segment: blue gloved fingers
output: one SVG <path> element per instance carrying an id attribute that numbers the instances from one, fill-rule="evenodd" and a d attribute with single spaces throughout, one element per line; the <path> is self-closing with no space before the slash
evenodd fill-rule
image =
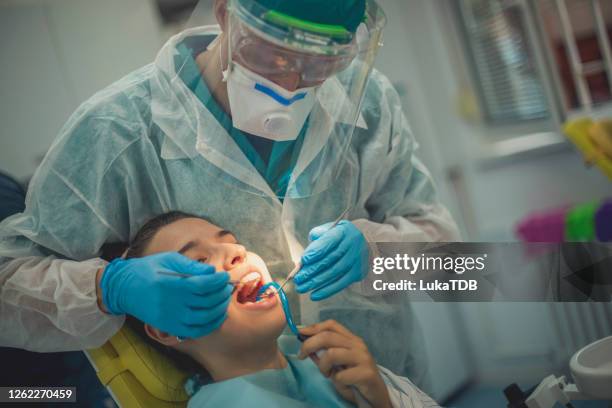
<path id="1" fill-rule="evenodd" d="M 185 287 L 186 293 L 191 293 L 197 295 L 206 295 L 219 292 L 228 285 L 230 278 L 228 272 L 218 272 L 211 275 L 203 275 L 180 279 L 181 285 Z"/>
<path id="2" fill-rule="evenodd" d="M 309 232 L 309 237 L 308 235 L 309 242 L 312 242 L 317 240 L 326 232 L 332 227 L 333 223 L 329 222 L 320 226 L 318 226 L 314 228 Z"/>
<path id="3" fill-rule="evenodd" d="M 328 298 L 336 294 L 345 289 L 353 283 L 357 282 L 351 274 L 346 274 L 338 280 L 330 284 L 316 290 L 311 293 L 310 297 L 312 301 L 320 301 Z M 355 264 L 353 267 L 357 267 Z"/>
<path id="4" fill-rule="evenodd" d="M 305 266 L 314 263 L 327 256 L 331 251 L 335 250 L 340 243 L 344 238 L 345 235 L 344 230 L 339 224 L 338 226 L 326 232 L 316 240 L 310 243 L 302 256 L 301 261 L 302 265 Z"/>
<path id="5" fill-rule="evenodd" d="M 217 292 L 209 294 L 204 296 L 195 294 L 187 295 L 189 296 L 186 301 L 186 304 L 193 310 L 204 310 L 212 308 L 225 301 L 230 300 L 232 292 L 232 288 L 227 284 L 226 286 Z"/>
<path id="6" fill-rule="evenodd" d="M 295 275 L 294 282 L 299 286 L 303 286 L 321 274 L 333 268 L 333 266 L 340 262 L 349 255 L 348 253 L 351 249 L 351 242 L 348 240 L 342 240 L 339 244 L 335 251 L 333 251 L 323 258 L 314 263 L 302 267 L 300 271 Z M 329 274 L 326 274 L 327 278 L 330 278 Z"/>
<path id="7" fill-rule="evenodd" d="M 215 269 L 212 265 L 206 264 L 196 261 L 176 252 L 167 252 L 164 253 L 153 255 L 155 257 L 160 257 L 164 266 L 168 269 L 177 273 L 196 275 L 211 275 L 215 273 Z"/>
<path id="8" fill-rule="evenodd" d="M 330 284 L 340 279 L 351 271 L 354 261 L 352 257 L 345 255 L 332 265 L 316 275 L 310 277 L 306 280 L 304 282 L 296 283 L 296 291 L 301 294 L 314 290 L 316 290 L 322 287 Z"/>
<path id="9" fill-rule="evenodd" d="M 214 267 L 194 261 L 177 253 L 164 253 L 145 257 L 114 261 L 106 267 L 102 278 L 101 287 L 104 303 L 112 314 L 129 314 L 161 330 L 183 337 L 198 337 L 208 334 L 220 326 L 226 317 L 232 289 L 228 284 L 229 276 L 226 272 L 216 273 Z M 188 274 L 190 277 L 174 276 L 171 274 Z M 167 272 L 171 275 L 161 274 L 157 272 Z"/>
<path id="10" fill-rule="evenodd" d="M 341 273 L 341 269 L 340 264 L 348 264 L 352 258 L 349 253 L 350 249 L 350 245 L 346 245 L 346 248 L 333 252 L 325 258 L 314 264 L 300 270 L 294 279 L 295 285 L 308 291 L 313 289 L 316 282 L 333 279 L 334 275 L 329 272 Z"/>
<path id="11" fill-rule="evenodd" d="M 186 326 L 202 326 L 207 325 L 214 321 L 226 313 L 231 299 L 228 299 L 213 307 L 207 309 L 193 310 L 188 307 L 186 312 L 182 313 L 182 316 L 178 317 L 180 323 Z"/>
<path id="12" fill-rule="evenodd" d="M 210 334 L 220 328 L 224 322 L 227 318 L 227 314 L 225 314 L 212 321 L 205 325 L 189 326 L 184 327 L 185 332 L 181 337 L 189 339 L 196 339 Z"/>

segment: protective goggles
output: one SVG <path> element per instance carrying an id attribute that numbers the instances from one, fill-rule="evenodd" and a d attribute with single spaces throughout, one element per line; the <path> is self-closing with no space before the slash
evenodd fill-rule
<path id="1" fill-rule="evenodd" d="M 232 59 L 252 71 L 273 81 L 276 77 L 299 76 L 300 88 L 317 86 L 333 75 L 346 69 L 356 57 L 357 49 L 352 42 L 341 55 L 327 55 L 299 52 L 294 49 L 278 45 L 263 36 L 255 30 L 249 28 L 241 21 L 236 19 L 232 21 L 230 32 L 230 46 Z"/>

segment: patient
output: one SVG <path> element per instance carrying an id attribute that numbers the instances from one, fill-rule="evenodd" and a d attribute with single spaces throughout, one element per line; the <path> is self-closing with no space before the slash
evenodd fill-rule
<path id="1" fill-rule="evenodd" d="M 294 335 L 290 338 L 299 354 L 285 354 L 279 349 L 278 341 L 286 325 L 285 317 L 277 294 L 257 299 L 257 294 L 262 285 L 271 279 L 261 259 L 241 246 L 234 235 L 199 217 L 179 212 L 171 212 L 157 217 L 145 224 L 137 234 L 126 253 L 127 259 L 171 251 L 178 252 L 191 259 L 213 265 L 217 271 L 228 271 L 231 281 L 239 281 L 228 309 L 227 318 L 219 329 L 205 337 L 194 339 L 180 339 L 130 317 L 127 322 L 149 342 L 193 373 L 189 407 L 220 406 L 266 406 L 300 407 L 315 406 L 335 407 L 356 406 L 354 387 L 374 407 L 411 406 L 438 406 L 409 381 L 377 365 L 362 340 L 335 321 L 328 321 L 301 329 L 302 335 L 309 337 L 300 345 Z M 327 350 L 320 359 L 313 355 L 320 350 Z"/>

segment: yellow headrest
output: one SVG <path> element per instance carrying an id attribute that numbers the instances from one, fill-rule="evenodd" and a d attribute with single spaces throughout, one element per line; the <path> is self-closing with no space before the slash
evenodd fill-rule
<path id="1" fill-rule="evenodd" d="M 183 387 L 188 375 L 176 367 L 171 361 L 148 344 L 128 327 L 125 326 L 102 347 L 88 352 L 96 368 L 99 379 L 105 385 L 110 387 L 114 394 L 118 394 L 113 388 L 113 381 L 122 376 L 121 383 L 133 383 L 135 379 L 150 396 L 157 400 L 173 403 L 186 403 L 188 397 Z M 148 406 L 141 403 L 142 406 Z M 120 396 L 116 395 L 120 400 Z"/>
<path id="2" fill-rule="evenodd" d="M 596 122 L 590 127 L 589 131 L 589 135 L 594 145 L 596 145 L 599 150 L 607 156 L 607 158 L 612 159 L 612 121 L 608 120 L 605 120 Z"/>
<path id="3" fill-rule="evenodd" d="M 577 146 L 584 156 L 586 161 L 596 165 L 606 176 L 612 180 L 612 161 L 608 155 L 612 153 L 603 149 L 608 149 L 610 144 L 612 144 L 612 134 L 606 133 L 611 127 L 603 122 L 593 122 L 591 119 L 585 118 L 568 122 L 564 127 L 564 131 L 570 140 Z M 594 143 L 597 139 L 597 145 Z"/>

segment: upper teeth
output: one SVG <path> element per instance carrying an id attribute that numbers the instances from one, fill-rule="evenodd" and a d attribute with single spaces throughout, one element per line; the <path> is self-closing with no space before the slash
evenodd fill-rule
<path id="1" fill-rule="evenodd" d="M 259 273 L 255 272 L 252 272 L 242 277 L 240 281 L 242 283 L 246 283 L 252 281 L 261 279 Z"/>

